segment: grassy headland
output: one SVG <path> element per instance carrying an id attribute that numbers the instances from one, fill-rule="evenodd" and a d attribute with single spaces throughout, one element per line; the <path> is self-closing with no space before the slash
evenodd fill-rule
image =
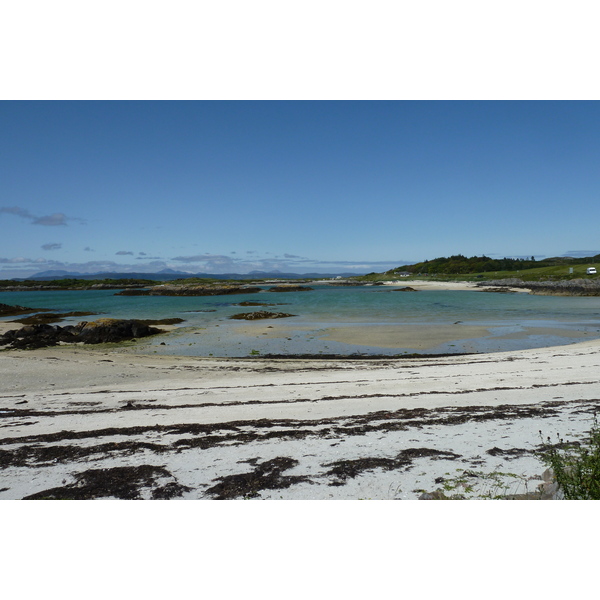
<path id="1" fill-rule="evenodd" d="M 524 282 L 557 281 L 565 281 L 577 279 L 596 279 L 598 275 L 587 275 L 586 271 L 588 267 L 596 267 L 600 272 L 600 255 L 582 258 L 559 257 L 540 260 L 528 259 L 492 259 L 485 256 L 468 258 L 462 255 L 456 255 L 398 267 L 382 273 L 372 273 L 355 279 L 370 282 L 396 280 L 400 278 L 408 280 L 422 278 L 443 280 L 480 281 L 508 279 L 518 279 Z"/>

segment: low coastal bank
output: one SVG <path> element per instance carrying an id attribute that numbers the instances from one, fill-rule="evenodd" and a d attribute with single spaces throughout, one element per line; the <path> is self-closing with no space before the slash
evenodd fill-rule
<path id="1" fill-rule="evenodd" d="M 568 346 L 481 355 L 410 359 L 326 360 L 209 359 L 121 354 L 87 347 L 61 347 L 0 353 L 0 414 L 2 429 L 0 436 L 1 499 L 39 498 L 324 499 L 417 499 L 434 493 L 463 498 L 517 495 L 538 490 L 545 468 L 536 455 L 543 437 L 577 439 L 589 431 L 593 412 L 600 408 L 600 342 L 596 340 Z"/>
<path id="2" fill-rule="evenodd" d="M 597 278 L 591 279 L 582 279 L 577 279 L 553 281 L 549 280 L 541 281 L 523 281 L 519 279 L 504 279 L 493 281 L 489 281 L 482 285 L 486 287 L 495 286 L 501 290 L 522 291 L 526 291 L 532 294 L 541 295 L 566 296 L 600 296 L 600 282 Z"/>
<path id="3" fill-rule="evenodd" d="M 527 292 L 535 294 L 573 296 L 600 296 L 600 282 L 597 278 L 556 280 L 524 281 L 518 278 L 509 278 L 476 282 L 470 281 L 431 279 L 411 279 L 404 280 L 371 282 L 347 280 L 319 280 L 302 282 L 311 285 L 301 285 L 297 283 L 287 283 L 269 284 L 262 282 L 205 283 L 201 284 L 189 283 L 171 283 L 157 284 L 152 282 L 142 283 L 129 283 L 116 281 L 109 283 L 93 283 L 88 285 L 80 281 L 75 284 L 52 285 L 52 283 L 3 285 L 0 290 L 4 292 L 82 291 L 115 290 L 117 295 L 130 296 L 215 296 L 258 293 L 266 287 L 269 292 L 284 292 L 311 291 L 313 287 L 374 286 L 387 285 L 397 287 L 403 287 L 409 285 L 416 290 L 466 290 Z"/>

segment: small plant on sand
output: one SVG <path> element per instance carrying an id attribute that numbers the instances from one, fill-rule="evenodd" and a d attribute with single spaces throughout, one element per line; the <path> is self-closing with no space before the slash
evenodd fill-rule
<path id="1" fill-rule="evenodd" d="M 600 431 L 596 414 L 593 423 L 588 440 L 584 443 L 575 442 L 567 443 L 558 436 L 558 444 L 552 444 L 549 436 L 544 443 L 541 430 L 542 444 L 542 450 L 539 454 L 542 461 L 553 470 L 554 476 L 564 495 L 566 500 L 585 500 L 600 499 Z"/>
<path id="2" fill-rule="evenodd" d="M 253 349 L 248 353 L 253 356 L 260 355 L 260 351 L 255 349 Z"/>
<path id="3" fill-rule="evenodd" d="M 524 475 L 497 471 L 486 473 L 482 471 L 478 471 L 457 469 L 457 476 L 440 478 L 435 482 L 443 484 L 440 492 L 448 499 L 505 499 L 510 496 L 522 492 L 528 493 L 528 481 Z"/>

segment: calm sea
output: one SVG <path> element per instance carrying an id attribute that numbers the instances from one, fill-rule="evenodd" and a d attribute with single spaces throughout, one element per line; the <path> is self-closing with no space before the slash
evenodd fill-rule
<path id="1" fill-rule="evenodd" d="M 570 297 L 536 296 L 524 293 L 506 294 L 475 291 L 436 291 L 398 292 L 388 287 L 343 287 L 315 286 L 314 291 L 275 293 L 265 291 L 257 294 L 203 297 L 115 296 L 115 290 L 26 292 L 0 292 L 0 303 L 50 309 L 57 312 L 92 311 L 103 317 L 153 319 L 180 317 L 186 321 L 171 333 L 139 342 L 133 348 L 137 351 L 165 354 L 208 356 L 243 356 L 270 353 L 290 354 L 321 353 L 352 354 L 356 353 L 393 355 L 414 351 L 414 347 L 384 348 L 322 340 L 329 327 L 353 327 L 417 325 L 431 327 L 455 324 L 486 326 L 490 334 L 473 340 L 454 340 L 425 350 L 430 353 L 453 352 L 484 352 L 560 345 L 600 337 L 600 297 Z M 266 321 L 241 322 L 228 319 L 233 313 L 266 310 L 292 313 L 295 317 Z M 285 326 L 286 334 L 279 337 L 247 334 L 250 327 L 262 332 L 266 325 Z M 252 308 L 236 306 L 243 301 L 272 303 L 278 306 Z M 91 317 L 66 319 L 63 324 L 98 318 Z M 246 333 L 240 333 L 240 324 L 245 325 Z M 128 347 L 123 351 L 135 351 Z"/>

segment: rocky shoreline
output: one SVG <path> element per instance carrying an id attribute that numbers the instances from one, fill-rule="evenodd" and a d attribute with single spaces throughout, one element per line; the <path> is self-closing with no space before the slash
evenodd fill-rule
<path id="1" fill-rule="evenodd" d="M 524 289 L 535 295 L 576 296 L 600 296 L 600 280 L 594 279 L 579 279 L 555 281 L 523 281 L 519 279 L 501 279 L 477 284 L 478 287 L 494 287 L 498 289 L 491 289 L 485 291 L 502 291 L 506 288 Z"/>
<path id="2" fill-rule="evenodd" d="M 148 284 L 119 284 L 113 283 L 109 284 L 99 283 L 95 284 L 76 286 L 62 286 L 41 284 L 39 285 L 26 285 L 2 286 L 0 289 L 1 292 L 19 292 L 42 291 L 77 291 L 100 290 L 135 289 L 146 288 Z"/>
<path id="3" fill-rule="evenodd" d="M 243 284 L 232 284 L 224 285 L 220 284 L 202 285 L 170 285 L 164 284 L 142 289 L 127 289 L 117 293 L 114 295 L 129 296 L 208 296 L 257 293 L 263 291 L 262 287 L 250 286 Z M 310 291 L 314 289 L 310 287 L 288 284 L 276 286 L 266 290 L 268 292 L 287 292 Z"/>
<path id="4" fill-rule="evenodd" d="M 252 286 L 246 286 L 241 285 L 162 285 L 141 289 L 127 289 L 114 294 L 120 296 L 208 296 L 257 293 L 261 291 L 261 288 Z"/>

